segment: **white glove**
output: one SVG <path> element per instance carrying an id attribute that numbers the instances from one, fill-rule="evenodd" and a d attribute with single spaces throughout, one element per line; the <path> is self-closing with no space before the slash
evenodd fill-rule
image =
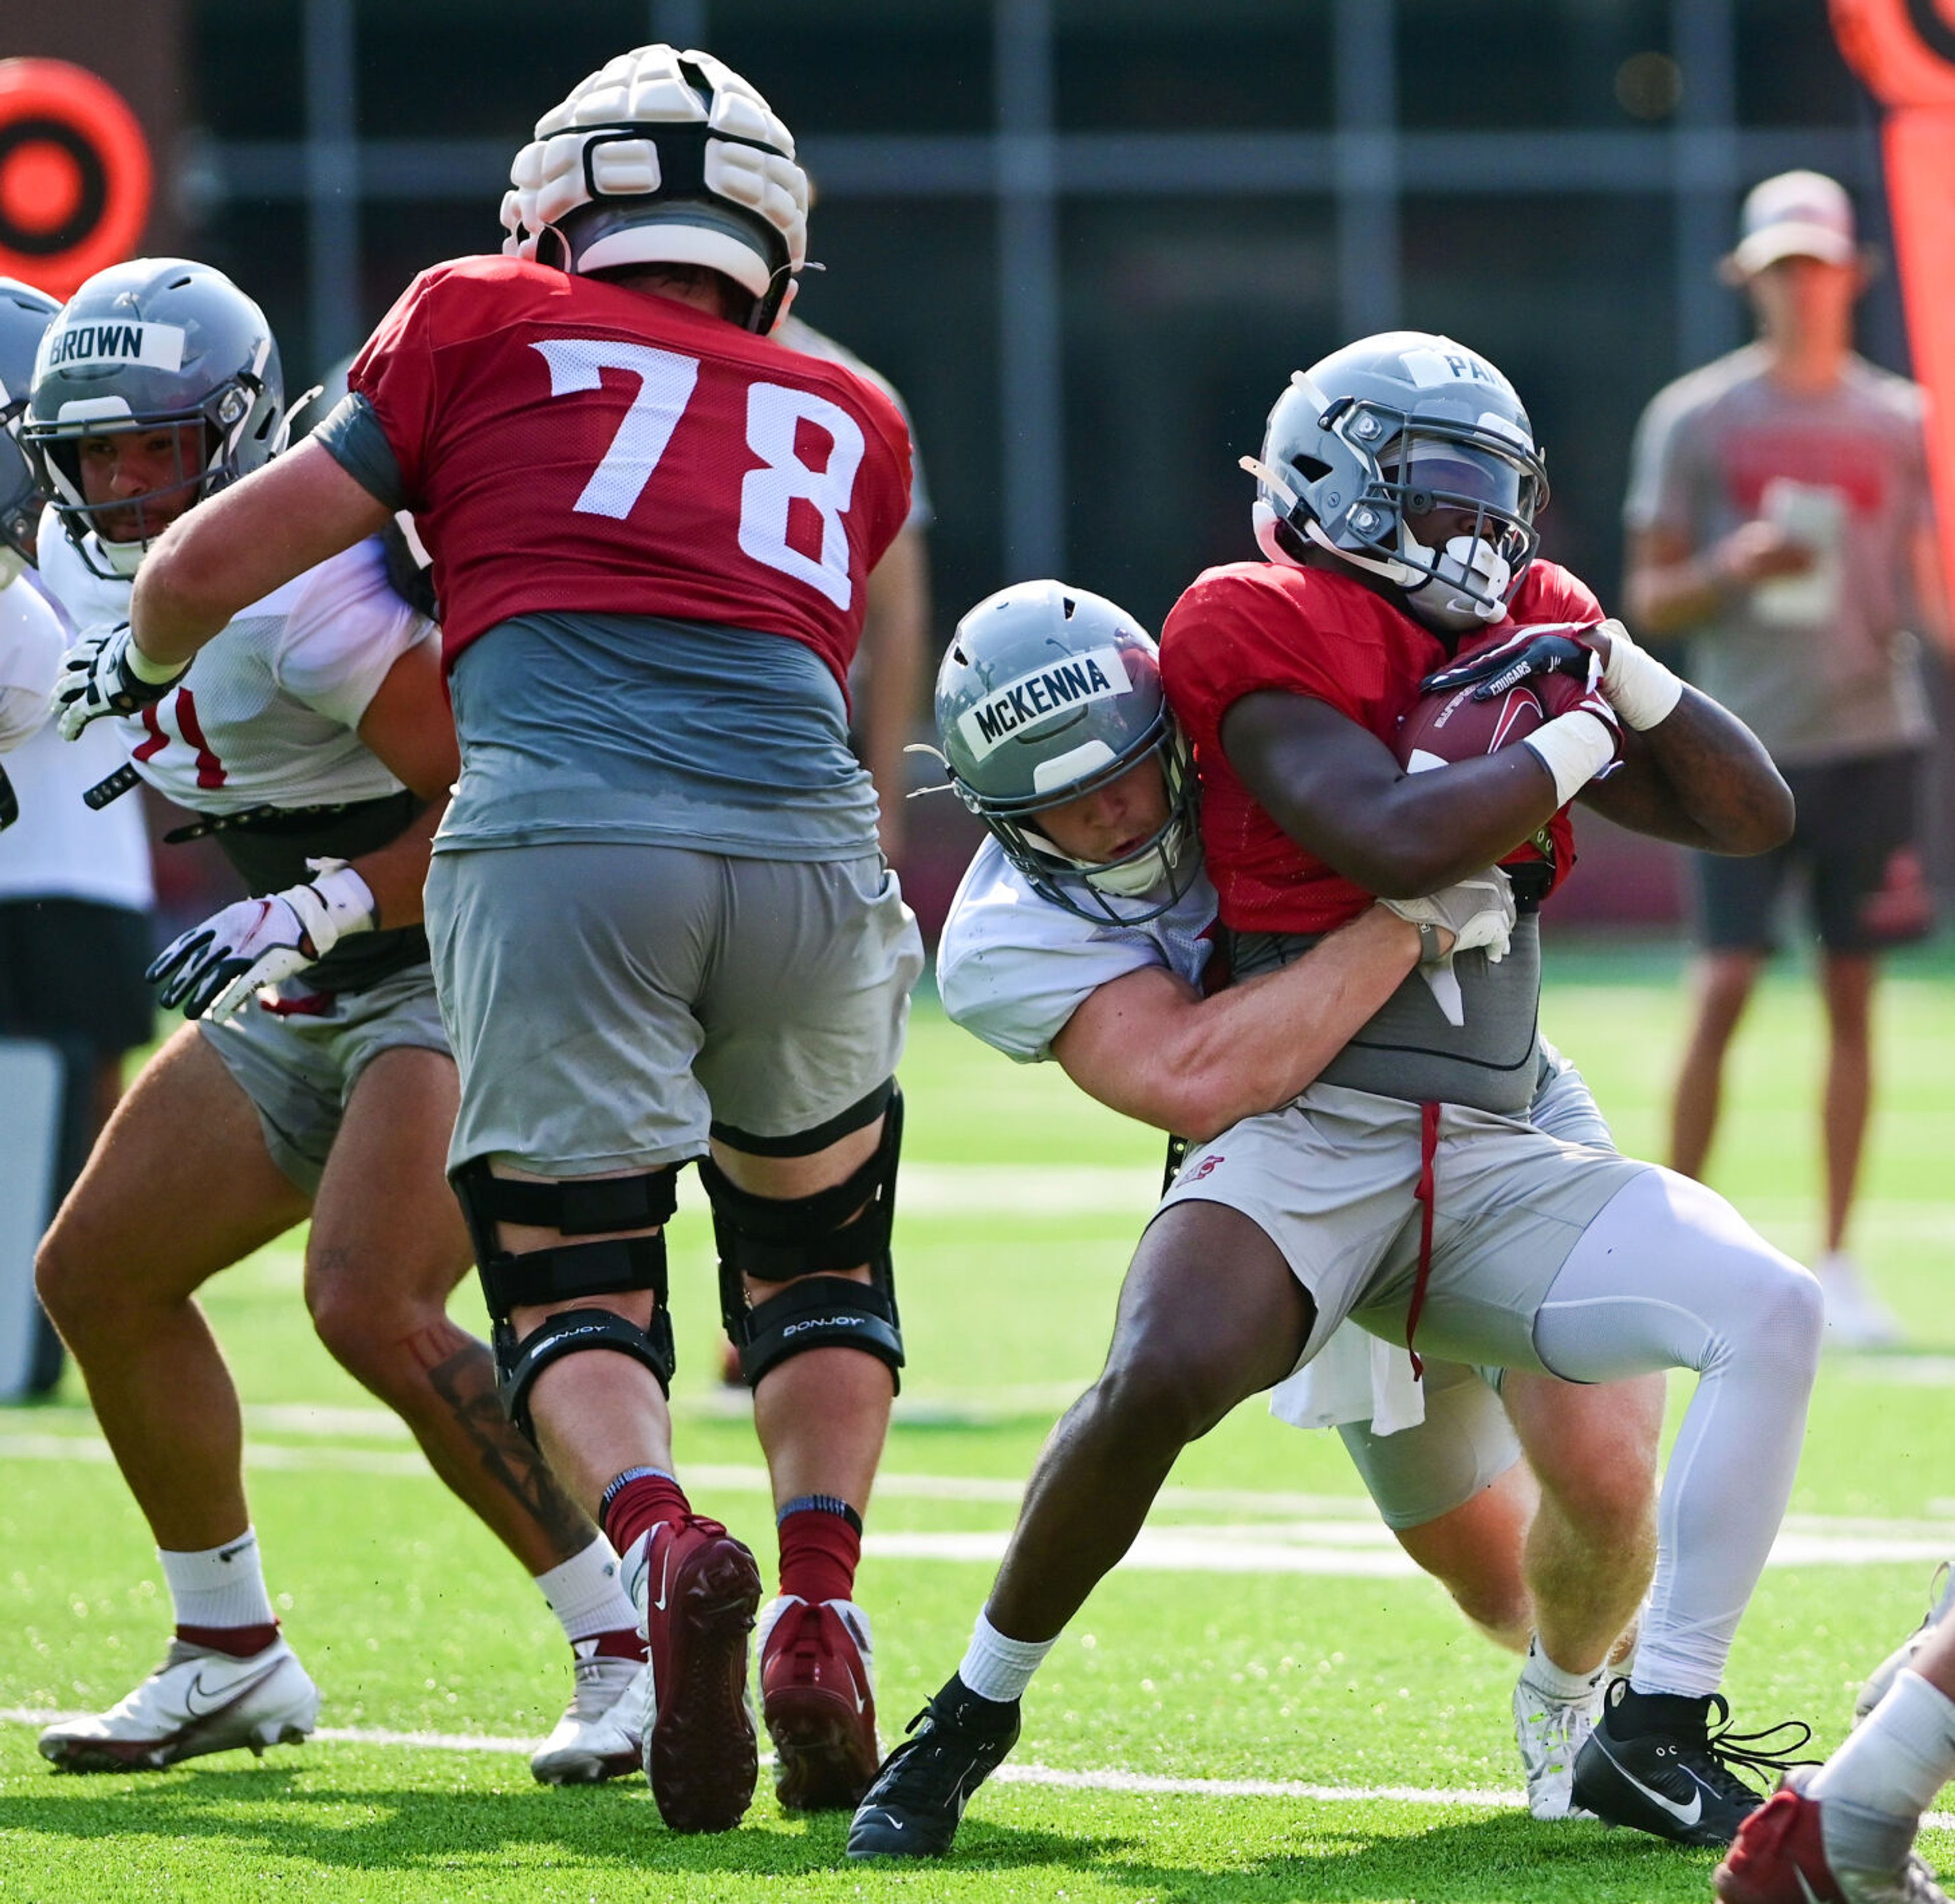
<path id="1" fill-rule="evenodd" d="M 1450 950 L 1421 962 L 1448 964 L 1458 952 L 1476 949 L 1486 951 L 1489 963 L 1498 962 L 1506 953 L 1516 916 L 1508 876 L 1497 867 L 1421 898 L 1380 901 L 1388 910 L 1418 926 L 1438 927 L 1453 935 Z"/>
<path id="2" fill-rule="evenodd" d="M 172 942 L 146 968 L 146 979 L 159 986 L 159 1002 L 167 1009 L 181 1004 L 187 1018 L 222 1023 L 236 1012 L 255 992 L 294 975 L 324 957 L 342 938 L 373 927 L 376 907 L 372 893 L 358 873 L 342 860 L 308 860 L 317 877 L 282 892 L 233 904 Z"/>
<path id="3" fill-rule="evenodd" d="M 1508 951 L 1516 917 L 1509 880 L 1497 867 L 1420 898 L 1381 900 L 1387 909 L 1421 927 L 1422 933 L 1437 927 L 1453 933 L 1453 943 L 1447 952 L 1423 959 L 1418 970 L 1450 1024 L 1464 1025 L 1463 995 L 1453 968 L 1453 957 L 1461 951 L 1484 950 L 1489 963 L 1497 963 Z"/>
<path id="4" fill-rule="evenodd" d="M 1685 683 L 1670 669 L 1636 645 L 1620 621 L 1611 619 L 1600 625 L 1609 636 L 1610 656 L 1601 683 L 1603 692 L 1626 727 L 1645 732 L 1667 718 L 1682 697 Z"/>
<path id="5" fill-rule="evenodd" d="M 60 736 L 73 741 L 94 721 L 111 714 L 128 715 L 159 701 L 187 671 L 190 663 L 159 665 L 134 645 L 128 623 L 124 622 L 106 631 L 86 634 L 64 657 L 52 695 Z"/>

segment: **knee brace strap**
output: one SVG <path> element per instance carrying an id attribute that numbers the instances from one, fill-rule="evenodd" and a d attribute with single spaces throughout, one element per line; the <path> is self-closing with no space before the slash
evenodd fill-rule
<path id="1" fill-rule="evenodd" d="M 712 1204 L 716 1242 L 722 1266 L 757 1281 L 779 1282 L 874 1264 L 889 1251 L 902 1119 L 901 1091 L 892 1090 L 877 1147 L 856 1171 L 839 1184 L 800 1198 L 770 1198 L 741 1189 L 709 1157 L 700 1160 L 699 1172 Z"/>
<path id="2" fill-rule="evenodd" d="M 882 1361 L 898 1380 L 905 1359 L 899 1322 L 891 1290 L 841 1277 L 810 1275 L 790 1282 L 777 1294 L 750 1308 L 743 1304 L 729 1325 L 739 1349 L 742 1374 L 751 1387 L 780 1362 L 811 1349 L 841 1346 L 861 1350 Z"/>
<path id="3" fill-rule="evenodd" d="M 669 1220 L 676 1207 L 676 1179 L 681 1165 L 669 1165 L 628 1176 L 531 1183 L 494 1175 L 485 1157 L 475 1157 L 451 1172 L 451 1181 L 463 1210 L 480 1262 L 499 1254 L 494 1226 L 502 1222 L 553 1229 L 566 1235 L 585 1235 L 660 1226 Z"/>
<path id="4" fill-rule="evenodd" d="M 648 1369 L 668 1396 L 675 1359 L 671 1321 L 662 1299 L 647 1330 L 610 1311 L 597 1309 L 574 1309 L 556 1313 L 518 1343 L 507 1321 L 498 1320 L 494 1341 L 499 1391 L 506 1411 L 518 1429 L 534 1442 L 535 1437 L 527 1405 L 527 1395 L 538 1375 L 552 1363 L 574 1353 L 602 1350 L 625 1355 Z"/>
<path id="5" fill-rule="evenodd" d="M 518 1254 L 503 1253 L 485 1258 L 480 1265 L 480 1279 L 491 1316 L 500 1321 L 516 1307 L 540 1305 L 591 1295 L 639 1290 L 653 1291 L 662 1310 L 667 1293 L 667 1251 L 663 1234 L 564 1245 Z"/>

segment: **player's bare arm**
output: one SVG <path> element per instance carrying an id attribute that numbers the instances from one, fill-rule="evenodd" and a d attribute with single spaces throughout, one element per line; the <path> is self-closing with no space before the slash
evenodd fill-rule
<path id="1" fill-rule="evenodd" d="M 1283 832 L 1346 878 L 1384 898 L 1424 896 L 1500 861 L 1547 823 L 1560 806 L 1555 782 L 1539 756 L 1524 745 L 1419 775 L 1409 775 L 1382 741 L 1323 702 L 1273 690 L 1246 694 L 1224 716 L 1220 735 L 1229 763 Z"/>
<path id="2" fill-rule="evenodd" d="M 1418 928 L 1382 908 L 1373 908 L 1283 970 L 1258 977 L 1204 999 L 1181 978 L 1161 966 L 1135 971 L 1102 986 L 1082 1002 L 1053 1041 L 1052 1053 L 1075 1082 L 1103 1104 L 1154 1126 L 1203 1142 L 1242 1119 L 1275 1108 L 1304 1090 L 1357 1029 L 1377 1010 L 1420 959 Z"/>
<path id="3" fill-rule="evenodd" d="M 159 667 L 185 663 L 244 608 L 307 570 L 385 527 L 392 514 L 319 445 L 303 443 L 181 518 L 148 553 L 137 578 L 131 606 L 131 635 L 137 649 Z"/>
<path id="4" fill-rule="evenodd" d="M 930 584 L 927 540 L 921 527 L 906 527 L 898 534 L 869 576 L 860 653 L 867 670 L 861 700 L 863 754 L 880 801 L 879 832 L 884 857 L 895 861 L 902 854 L 905 832 L 904 748 L 911 738 L 924 681 Z"/>
<path id="5" fill-rule="evenodd" d="M 1722 606 L 1763 581 L 1804 572 L 1815 560 L 1812 549 L 1794 540 L 1778 525 L 1758 519 L 1743 524 L 1717 541 L 1699 550 L 1680 530 L 1657 525 L 1632 535 L 1625 591 L 1629 618 L 1644 633 L 1658 637 L 1690 633 L 1714 617 Z"/>

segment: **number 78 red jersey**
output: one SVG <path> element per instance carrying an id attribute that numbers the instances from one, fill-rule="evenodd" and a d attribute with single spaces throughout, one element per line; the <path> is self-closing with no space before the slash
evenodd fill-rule
<path id="1" fill-rule="evenodd" d="M 842 680 L 861 633 L 867 577 L 904 523 L 908 508 L 911 449 L 902 416 L 886 395 L 843 365 L 796 353 L 675 301 L 511 258 L 483 256 L 442 264 L 415 279 L 357 357 L 348 382 L 370 404 L 400 468 L 401 496 L 432 556 L 448 659 L 498 623 L 522 614 L 593 612 L 656 615 L 776 633 L 806 644 Z"/>

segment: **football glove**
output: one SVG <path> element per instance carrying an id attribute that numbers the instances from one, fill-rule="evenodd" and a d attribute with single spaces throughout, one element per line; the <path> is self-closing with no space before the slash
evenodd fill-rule
<path id="1" fill-rule="evenodd" d="M 1495 867 L 1419 898 L 1387 898 L 1380 902 L 1389 910 L 1415 924 L 1436 927 L 1452 934 L 1453 944 L 1437 962 L 1448 962 L 1455 954 L 1469 950 L 1484 950 L 1490 963 L 1498 962 L 1508 951 L 1516 915 L 1510 883 L 1504 872 Z"/>
<path id="2" fill-rule="evenodd" d="M 316 878 L 279 892 L 235 903 L 171 942 L 146 968 L 145 978 L 159 987 L 159 1002 L 167 1009 L 182 1005 L 186 1018 L 223 1023 L 262 987 L 275 985 L 323 958 L 342 938 L 373 927 L 376 902 L 360 873 L 342 860 L 308 860 Z"/>
<path id="3" fill-rule="evenodd" d="M 135 647 L 128 622 L 105 631 L 87 634 L 64 656 L 52 694 L 58 731 L 63 740 L 74 741 L 94 721 L 112 714 L 129 715 L 162 700 L 187 669 L 189 662 L 173 666 L 154 662 Z"/>
<path id="4" fill-rule="evenodd" d="M 1533 677 L 1558 672 L 1592 688 L 1600 686 L 1604 673 L 1600 655 L 1580 638 L 1585 625 L 1565 623 L 1524 626 L 1502 643 L 1428 675 L 1421 684 L 1422 693 L 1447 692 L 1472 685 L 1476 702 L 1495 699 Z M 1604 624 L 1613 636 L 1620 624 Z"/>

